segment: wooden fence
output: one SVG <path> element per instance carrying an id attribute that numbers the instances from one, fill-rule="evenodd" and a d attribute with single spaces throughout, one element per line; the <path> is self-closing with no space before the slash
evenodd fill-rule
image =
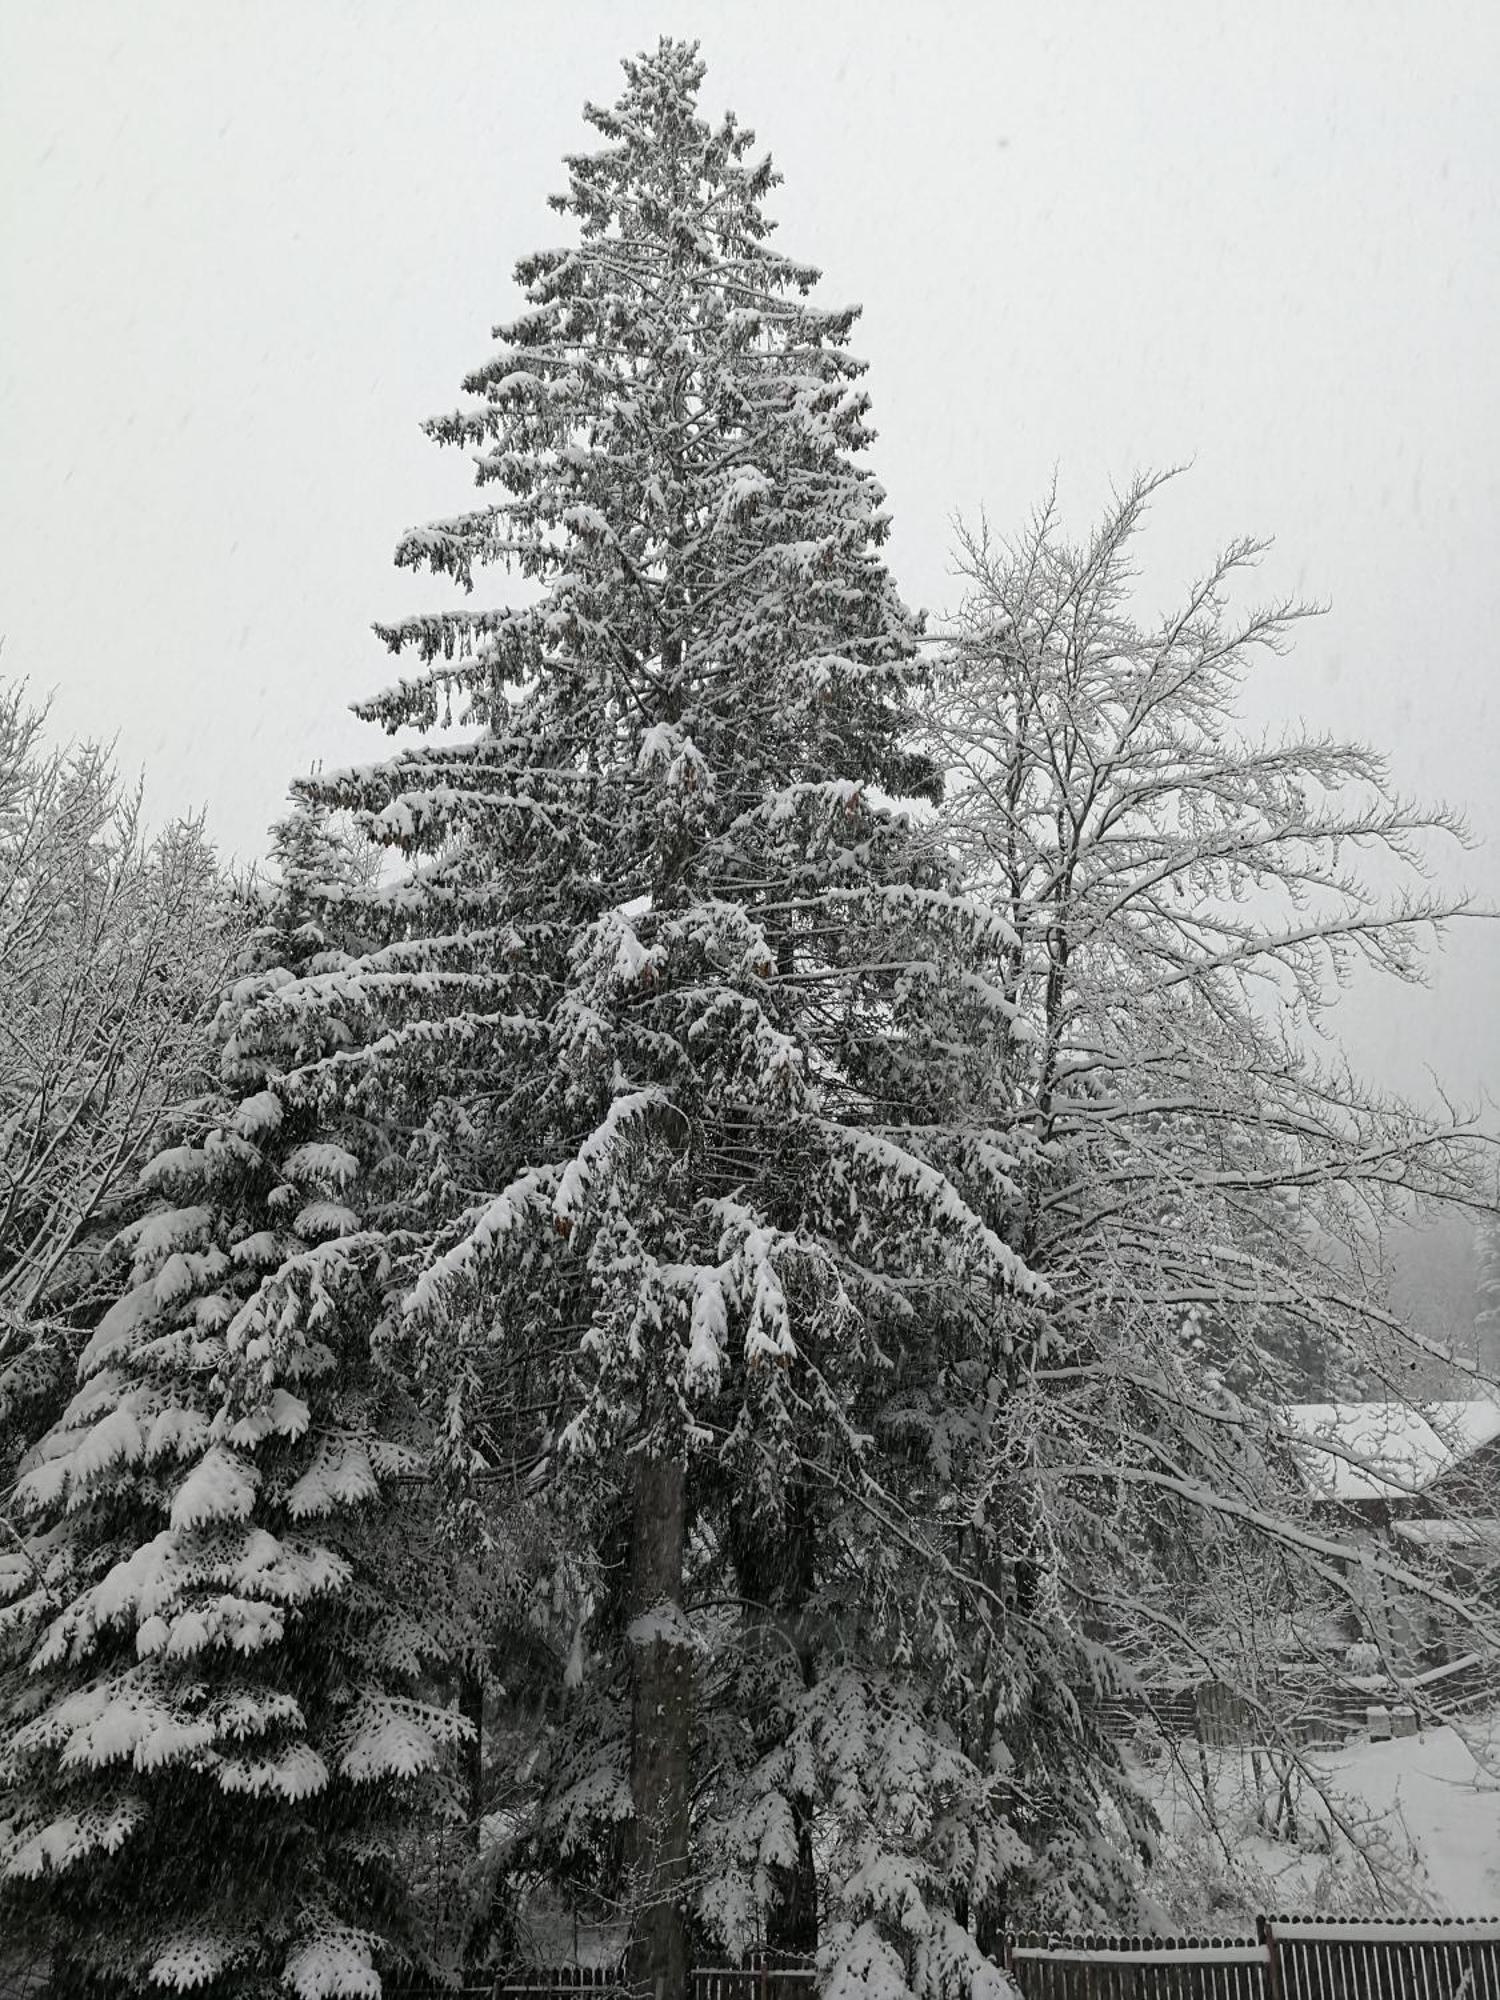
<path id="1" fill-rule="evenodd" d="M 1267 1948 L 1254 1938 L 1164 1938 L 1081 1935 L 1070 1937 L 1021 1937 L 1008 1941 L 1002 1962 L 1025 2000 L 1267 2000 L 1271 1993 Z"/>
<path id="2" fill-rule="evenodd" d="M 568 2000 L 568 1996 L 619 1992 L 622 1974 L 617 1966 L 592 1966 L 530 1967 L 505 1973 L 490 1985 L 463 1989 L 466 1994 L 484 1995 L 487 2000 L 561 2000 Z"/>
<path id="3" fill-rule="evenodd" d="M 765 1961 L 740 1968 L 693 1968 L 690 1977 L 690 2000 L 813 2000 L 816 1975 L 807 1963 Z"/>
<path id="4" fill-rule="evenodd" d="M 1491 1660 L 1470 1656 L 1396 1681 L 1331 1674 L 1287 1673 L 1269 1694 L 1281 1731 L 1297 1744 L 1339 1740 L 1363 1728 L 1370 1705 L 1412 1705 L 1424 1727 L 1440 1716 L 1500 1702 L 1500 1666 Z M 1114 1737 L 1126 1739 L 1147 1715 L 1168 1735 L 1197 1739 L 1209 1745 L 1244 1745 L 1266 1740 L 1267 1718 L 1234 1691 L 1214 1681 L 1204 1681 L 1194 1686 L 1141 1688 L 1102 1696 L 1077 1689 L 1078 1698 Z"/>
<path id="5" fill-rule="evenodd" d="M 1280 1918 L 1261 1923 L 1273 1977 L 1267 1989 L 1273 2000 L 1500 2000 L 1500 1921 L 1435 1923 L 1327 1922 Z"/>
<path id="6" fill-rule="evenodd" d="M 1033 1937 L 1008 1940 L 1003 1961 L 1025 2000 L 1500 2000 L 1500 1922 L 1399 1923 L 1309 1920 L 1286 1917 L 1259 1920 L 1255 1938 Z"/>
<path id="7" fill-rule="evenodd" d="M 393 1996 L 393 2000 L 573 2000 L 574 1996 L 624 1995 L 627 1991 L 622 1967 L 605 1965 L 526 1968 L 509 1971 L 484 1984 L 465 1986 L 458 1995 L 412 1990 Z M 788 1956 L 752 1957 L 739 1966 L 696 1966 L 689 1973 L 689 2000 L 812 2000 L 816 1976 L 810 1963 Z"/>
<path id="8" fill-rule="evenodd" d="M 1254 1936 L 1164 1937 L 1040 1934 L 1013 1936 L 1004 1944 L 1001 1961 L 1024 2000 L 1500 2000 L 1500 1921 L 1458 1920 L 1439 1923 L 1331 1921 L 1278 1917 L 1259 1919 Z M 735 1966 L 693 1968 L 688 2000 L 814 2000 L 815 1974 L 806 1962 L 766 1959 Z M 570 1996 L 624 1995 L 624 1977 L 617 1967 L 520 1969 L 464 1991 L 467 2000 L 570 2000 Z"/>

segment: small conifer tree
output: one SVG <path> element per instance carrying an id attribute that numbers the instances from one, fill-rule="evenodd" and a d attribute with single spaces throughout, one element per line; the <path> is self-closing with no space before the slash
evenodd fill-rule
<path id="1" fill-rule="evenodd" d="M 25 1542 L 0 1558 L 0 1631 L 14 1664 L 3 1764 L 0 1928 L 51 1947 L 60 1984 L 325 1994 L 379 1992 L 378 1968 L 423 1956 L 401 1860 L 417 1822 L 449 1808 L 443 1750 L 463 1724 L 422 1696 L 428 1665 L 461 1638 L 460 1620 L 440 1620 L 428 1521 L 393 1481 L 422 1462 L 422 1425 L 379 1354 L 389 1242 L 366 1225 L 367 1162 L 269 1081 L 266 1063 L 236 1040 L 242 1011 L 286 981 L 338 965 L 315 911 L 334 891 L 315 816 L 300 812 L 284 831 L 282 893 L 256 943 L 264 964 L 233 985 L 218 1013 L 224 1090 L 179 1115 L 178 1141 L 156 1154 L 141 1176 L 149 1205 L 110 1251 L 120 1291 L 83 1352 L 74 1400 L 34 1453 L 16 1494 Z"/>

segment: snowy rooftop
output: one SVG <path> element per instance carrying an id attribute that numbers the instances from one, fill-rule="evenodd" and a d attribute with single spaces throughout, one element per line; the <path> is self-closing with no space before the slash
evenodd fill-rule
<path id="1" fill-rule="evenodd" d="M 1307 1439 L 1309 1449 L 1298 1451 L 1310 1488 L 1329 1498 L 1349 1501 L 1396 1499 L 1422 1490 L 1500 1433 L 1500 1400 L 1479 1399 L 1470 1401 L 1439 1401 L 1415 1405 L 1397 1401 L 1292 1405 L 1282 1412 L 1289 1429 Z"/>
<path id="2" fill-rule="evenodd" d="M 1491 1558 L 1500 1554 L 1500 1519 L 1486 1518 L 1450 1518 L 1416 1519 L 1396 1523 L 1394 1534 L 1417 1546 L 1481 1551 Z"/>

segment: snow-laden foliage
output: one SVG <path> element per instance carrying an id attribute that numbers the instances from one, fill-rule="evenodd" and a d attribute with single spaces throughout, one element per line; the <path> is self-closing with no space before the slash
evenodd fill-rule
<path id="1" fill-rule="evenodd" d="M 422 1675 L 462 1637 L 460 1617 L 444 1611 L 445 1553 L 433 1544 L 431 1513 L 401 1481 L 422 1463 L 423 1426 L 379 1356 L 391 1248 L 363 1210 L 377 1198 L 355 1134 L 329 1134 L 231 1054 L 240 1015 L 293 974 L 275 963 L 233 985 L 218 1012 L 226 1084 L 144 1168 L 145 1212 L 114 1239 L 106 1264 L 118 1291 L 81 1354 L 74 1400 L 28 1458 L 13 1500 L 21 1532 L 0 1559 L 0 1637 L 13 1664 L 0 1781 L 0 1928 L 47 1944 L 76 1970 L 141 1986 L 342 1995 L 378 1993 L 378 1970 L 417 1950 L 402 1855 L 416 1825 L 449 1809 L 448 1750 L 466 1726 L 450 1709 L 423 1698 Z"/>
<path id="2" fill-rule="evenodd" d="M 484 505 L 406 534 L 397 558 L 469 593 L 496 564 L 519 579 L 516 604 L 436 609 L 380 630 L 402 677 L 360 710 L 400 740 L 387 757 L 301 781 L 254 967 L 219 1012 L 220 1082 L 148 1163 L 68 1410 L 29 1458 L 0 1621 L 26 1659 L 7 1729 L 0 1908 L 75 1962 L 134 1984 L 355 1996 L 424 1950 L 449 1973 L 516 1955 L 526 1899 L 629 1927 L 632 1984 L 678 1995 L 688 1955 L 767 1945 L 815 1952 L 827 1992 L 998 2000 L 1001 1927 L 1124 1914 L 1153 1831 L 1101 1721 L 1122 1672 L 1255 1652 L 1289 1596 L 1337 1600 L 1346 1550 L 1282 1489 L 1292 1468 L 1270 1401 L 1400 1333 L 1356 1279 L 1366 1218 L 1388 1200 L 1474 1193 L 1463 1133 L 1423 1126 L 1310 1067 L 1255 1003 L 1258 979 L 1300 1018 L 1352 954 L 1411 975 L 1429 903 L 1382 914 L 1346 860 L 1352 848 L 1407 855 L 1425 826 L 1360 751 L 1233 743 L 1228 716 L 1245 649 L 1280 639 L 1293 608 L 1225 625 L 1235 549 L 1159 632 L 1131 623 L 1125 550 L 1148 488 L 1136 488 L 1085 552 L 1060 549 L 1048 520 L 1007 560 L 969 547 L 976 599 L 936 654 L 891 582 L 852 310 L 815 304 L 816 271 L 771 249 L 773 169 L 735 118 L 705 119 L 696 47 L 668 41 L 634 62 L 555 201 L 569 240 L 517 265 L 523 302 L 432 437 L 473 457 Z"/>
<path id="3" fill-rule="evenodd" d="M 699 1859 L 688 1810 L 705 1731 L 693 1721 L 694 1684 L 721 1673 L 744 1685 L 766 1644 L 765 1600 L 750 1578 L 799 1501 L 806 1564 L 773 1613 L 819 1688 L 829 1673 L 932 1714 L 914 1744 L 959 1785 L 972 1878 L 891 1817 L 835 1849 L 829 1906 L 861 1912 L 842 1935 L 857 1958 L 875 1927 L 920 1993 L 953 1986 L 955 1908 L 990 1902 L 1021 1854 L 990 1728 L 956 1722 L 966 1671 L 917 1651 L 924 1574 L 945 1578 L 944 1619 L 985 1595 L 969 1555 L 938 1564 L 963 1469 L 940 1437 L 885 1412 L 1004 1370 L 1034 1282 L 1016 1248 L 1015 1160 L 986 1120 L 980 1082 L 1014 1014 L 994 972 L 1008 927 L 954 890 L 948 862 L 905 802 L 936 793 L 935 769 L 909 747 L 919 631 L 883 567 L 884 494 L 858 457 L 871 435 L 849 310 L 812 303 L 816 272 L 771 250 L 764 202 L 777 178 L 735 119 L 704 120 L 695 49 L 666 42 L 631 64 L 619 104 L 587 111 L 603 149 L 571 158 L 560 209 L 576 240 L 520 262 L 525 305 L 432 434 L 473 454 L 486 505 L 406 535 L 397 559 L 472 586 L 497 561 L 531 587 L 519 606 L 430 612 L 382 631 L 409 671 L 361 711 L 409 740 L 386 761 L 316 776 L 301 791 L 395 854 L 399 865 L 341 902 L 371 947 L 270 989 L 237 1028 L 233 1055 L 283 1096 L 344 1129 L 379 1132 L 402 1226 L 388 1240 L 405 1298 L 393 1340 L 437 1429 L 435 1465 L 474 1523 L 500 1523 L 513 1494 L 544 1495 L 571 1544 L 558 1681 L 512 1694 L 542 1733 L 516 1819 L 515 1865 L 625 1899 L 636 1913 L 637 1963 L 676 1978 Z M 918 1593 L 881 1620 L 817 1618 L 840 1573 L 889 1549 L 891 1591 Z M 801 1726 L 766 1698 L 716 1810 L 730 1823 L 763 1786 L 777 1731 Z M 862 1896 L 888 1840 L 891 1864 L 922 1871 L 921 1913 Z M 832 1809 L 837 1763 L 825 1760 L 785 1793 L 796 1815 Z M 762 1931 L 785 1932 L 798 1891 L 764 1873 L 753 1887 Z M 1080 1758 L 1059 1781 L 1085 1824 L 1097 1783 Z M 972 1643 L 1013 1651 L 994 1618 L 974 1612 Z M 292 1214 L 318 1235 L 347 1192 Z M 889 1647 L 902 1619 L 910 1656 L 893 1682 Z M 704 1630 L 699 1598 L 736 1607 Z"/>

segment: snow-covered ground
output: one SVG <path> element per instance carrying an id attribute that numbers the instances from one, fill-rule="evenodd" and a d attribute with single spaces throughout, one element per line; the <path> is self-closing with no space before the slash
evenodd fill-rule
<path id="1" fill-rule="evenodd" d="M 1198 1929 L 1212 1919 L 1277 1912 L 1380 1916 L 1425 1912 L 1439 1915 L 1500 1917 L 1500 1712 L 1468 1723 L 1462 1735 L 1452 1727 L 1430 1729 L 1410 1738 L 1381 1742 L 1353 1739 L 1341 1749 L 1309 1753 L 1306 1774 L 1293 1775 L 1296 1838 L 1272 1839 L 1257 1824 L 1257 1784 L 1251 1753 L 1240 1749 L 1206 1751 L 1213 1790 L 1213 1818 L 1205 1810 L 1197 1746 L 1178 1744 L 1178 1754 L 1140 1772 L 1167 1829 L 1163 1861 L 1143 1890 L 1152 1912 Z M 1272 1799 L 1279 1789 L 1262 1759 L 1259 1796 Z M 1368 1866 L 1356 1858 L 1353 1835 L 1368 1853 Z"/>
<path id="2" fill-rule="evenodd" d="M 1433 1729 L 1409 1739 L 1379 1743 L 1358 1742 L 1326 1760 L 1333 1786 L 1400 1827 L 1421 1858 L 1430 1894 L 1447 1914 L 1495 1916 L 1500 1909 L 1500 1718 L 1490 1717 L 1488 1730 L 1470 1731 L 1467 1743 L 1452 1727 Z"/>

